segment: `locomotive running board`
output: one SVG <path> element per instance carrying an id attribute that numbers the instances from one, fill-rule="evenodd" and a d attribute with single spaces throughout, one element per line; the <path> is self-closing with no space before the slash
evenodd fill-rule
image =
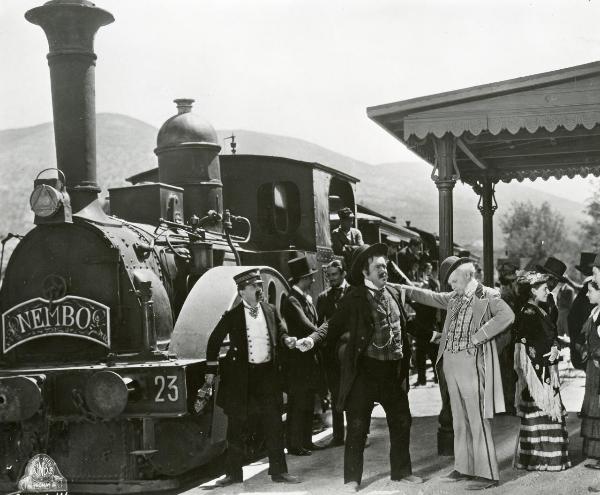
<path id="1" fill-rule="evenodd" d="M 72 493 L 93 494 L 141 494 L 153 492 L 162 492 L 181 488 L 183 481 L 180 477 L 162 480 L 135 480 L 119 482 L 112 480 L 108 482 L 81 483 L 71 482 L 68 483 L 68 491 Z M 16 490 L 16 485 L 11 483 L 0 482 L 0 493 L 10 493 Z"/>

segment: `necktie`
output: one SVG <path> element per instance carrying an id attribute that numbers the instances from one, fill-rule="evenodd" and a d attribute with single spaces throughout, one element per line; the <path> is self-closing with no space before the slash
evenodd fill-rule
<path id="1" fill-rule="evenodd" d="M 250 315 L 253 319 L 256 319 L 258 317 L 258 313 L 259 307 L 257 306 L 255 307 L 248 307 Z"/>

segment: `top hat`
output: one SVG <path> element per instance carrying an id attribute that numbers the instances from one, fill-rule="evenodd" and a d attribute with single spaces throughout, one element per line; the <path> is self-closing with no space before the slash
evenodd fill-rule
<path id="1" fill-rule="evenodd" d="M 471 263 L 475 261 L 467 257 L 450 256 L 445 259 L 441 263 L 439 272 L 440 274 L 440 280 L 442 284 L 448 284 L 448 279 L 451 273 L 462 264 Z"/>
<path id="2" fill-rule="evenodd" d="M 546 261 L 543 266 L 538 264 L 534 267 L 536 271 L 550 275 L 555 278 L 562 282 L 567 282 L 567 280 L 564 276 L 566 269 L 566 265 L 561 261 L 553 257 L 549 257 Z"/>
<path id="3" fill-rule="evenodd" d="M 253 283 L 258 280 L 262 280 L 260 274 L 260 270 L 257 268 L 253 269 L 247 270 L 236 275 L 233 278 L 235 282 L 240 289 L 244 287 L 249 284 Z"/>
<path id="4" fill-rule="evenodd" d="M 366 260 L 373 256 L 387 256 L 387 252 L 388 248 L 386 244 L 380 243 L 370 245 L 364 244 L 356 249 L 353 254 L 350 273 L 351 279 L 353 284 L 358 285 L 362 282 L 363 278 L 362 272 L 363 266 Z"/>
<path id="5" fill-rule="evenodd" d="M 594 263 L 597 257 L 595 253 L 589 252 L 581 252 L 580 255 L 580 263 L 574 267 L 584 275 L 588 276 L 592 275 L 592 266 L 596 263 Z"/>
<path id="6" fill-rule="evenodd" d="M 337 211 L 338 217 L 341 219 L 352 218 L 356 217 L 355 216 L 352 210 L 348 207 L 345 207 Z"/>
<path id="7" fill-rule="evenodd" d="M 312 275 L 318 271 L 314 269 L 309 265 L 308 259 L 304 256 L 301 256 L 288 261 L 288 266 L 290 270 L 291 276 L 288 281 L 298 280 L 308 276 Z"/>

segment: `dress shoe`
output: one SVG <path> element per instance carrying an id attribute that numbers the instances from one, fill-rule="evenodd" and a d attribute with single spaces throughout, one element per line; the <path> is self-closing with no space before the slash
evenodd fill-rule
<path id="1" fill-rule="evenodd" d="M 310 450 L 302 448 L 289 448 L 288 450 L 288 454 L 298 456 L 309 456 L 313 453 Z"/>
<path id="2" fill-rule="evenodd" d="M 465 487 L 465 490 L 474 491 L 483 490 L 496 487 L 500 484 L 498 480 L 494 480 L 483 478 L 475 478 L 472 483 Z"/>
<path id="3" fill-rule="evenodd" d="M 216 486 L 223 487 L 228 486 L 233 484 L 242 483 L 243 481 L 244 480 L 230 475 L 228 475 L 223 478 L 216 481 Z"/>
<path id="4" fill-rule="evenodd" d="M 446 482 L 455 482 L 467 480 L 471 480 L 475 477 L 469 475 L 463 474 L 456 470 L 452 470 L 451 472 L 446 475 L 442 477 L 442 480 Z"/>
<path id="5" fill-rule="evenodd" d="M 584 464 L 585 467 L 591 469 L 600 470 L 600 461 L 596 461 L 598 462 L 588 463 Z"/>
<path id="6" fill-rule="evenodd" d="M 296 484 L 301 482 L 301 480 L 296 476 L 291 475 L 288 473 L 280 473 L 282 474 L 271 475 L 271 478 L 273 482 L 279 483 L 283 483 Z"/>
<path id="7" fill-rule="evenodd" d="M 393 480 L 402 483 L 412 485 L 421 484 L 425 481 L 421 477 L 414 475 L 411 474 L 403 477 L 397 480 Z"/>

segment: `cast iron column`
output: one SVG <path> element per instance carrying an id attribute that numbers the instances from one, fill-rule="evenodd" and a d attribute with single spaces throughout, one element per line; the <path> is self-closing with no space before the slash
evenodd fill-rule
<path id="1" fill-rule="evenodd" d="M 439 192 L 439 263 L 449 256 L 453 255 L 453 198 L 452 193 L 457 179 L 454 168 L 455 142 L 453 135 L 447 134 L 442 139 L 435 138 L 436 160 L 438 175 L 434 179 Z M 453 444 L 454 440 L 450 400 L 443 369 L 439 368 L 439 383 L 442 402 L 442 409 L 439 415 L 438 444 L 438 454 L 450 456 L 454 454 Z M 446 286 L 442 286 L 442 291 L 448 290 Z M 442 348 L 437 352 L 443 352 Z"/>
<path id="2" fill-rule="evenodd" d="M 479 194 L 480 198 L 478 204 L 478 208 L 483 218 L 483 262 L 484 284 L 489 287 L 494 287 L 494 271 L 493 248 L 493 216 L 497 208 L 494 195 L 494 184 L 491 178 L 485 177 L 482 182 Z"/>

